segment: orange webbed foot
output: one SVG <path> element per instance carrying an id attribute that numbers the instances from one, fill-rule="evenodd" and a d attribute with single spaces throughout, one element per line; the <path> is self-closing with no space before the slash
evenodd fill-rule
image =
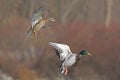
<path id="1" fill-rule="evenodd" d="M 34 31 L 34 37 L 37 38 L 37 32 Z"/>
<path id="2" fill-rule="evenodd" d="M 69 68 L 65 67 L 65 74 L 64 72 L 65 76 L 68 74 L 68 69 Z"/>

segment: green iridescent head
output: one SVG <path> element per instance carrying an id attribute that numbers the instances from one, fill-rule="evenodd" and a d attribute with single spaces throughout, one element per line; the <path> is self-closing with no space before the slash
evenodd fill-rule
<path id="1" fill-rule="evenodd" d="M 79 54 L 82 55 L 87 55 L 91 56 L 93 54 L 91 54 L 86 50 L 82 50 L 82 52 L 81 50 Z"/>

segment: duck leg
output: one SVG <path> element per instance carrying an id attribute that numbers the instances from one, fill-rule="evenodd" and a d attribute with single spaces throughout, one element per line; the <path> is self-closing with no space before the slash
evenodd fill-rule
<path id="1" fill-rule="evenodd" d="M 68 69 L 69 68 L 65 67 L 65 77 L 68 73 Z"/>
<path id="2" fill-rule="evenodd" d="M 34 31 L 34 37 L 37 38 L 37 32 Z"/>

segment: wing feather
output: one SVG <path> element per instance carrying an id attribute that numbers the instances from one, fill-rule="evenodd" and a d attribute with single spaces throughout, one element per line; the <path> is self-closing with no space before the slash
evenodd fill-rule
<path id="1" fill-rule="evenodd" d="M 65 60 L 68 55 L 71 54 L 72 54 L 72 53 L 69 46 L 65 44 L 61 44 L 57 43 L 49 42 L 49 46 L 50 45 L 57 51 L 56 55 L 57 54 L 61 61 Z"/>
<path id="2" fill-rule="evenodd" d="M 32 27 L 41 20 L 44 13 L 44 8 L 42 7 L 40 8 L 33 14 L 32 19 L 32 23 L 31 21 Z"/>

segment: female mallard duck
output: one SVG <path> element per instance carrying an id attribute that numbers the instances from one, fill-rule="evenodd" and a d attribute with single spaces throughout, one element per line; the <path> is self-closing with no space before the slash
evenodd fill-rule
<path id="1" fill-rule="evenodd" d="M 80 59 L 81 56 L 86 55 L 93 55 L 91 54 L 86 50 L 79 51 L 81 52 L 77 54 L 72 53 L 69 46 L 65 44 L 61 44 L 57 43 L 49 42 L 49 46 L 50 44 L 56 51 L 57 56 L 58 56 L 61 62 L 60 69 L 60 73 L 66 75 L 68 74 L 68 68 L 72 66 L 72 65 L 76 63 L 76 61 Z"/>
<path id="2" fill-rule="evenodd" d="M 44 10 L 44 9 L 42 6 L 39 10 L 34 13 L 32 19 L 31 26 L 27 32 L 27 37 L 30 37 L 31 34 L 34 34 L 35 38 L 37 37 L 37 33 L 35 33 L 45 26 L 45 24 L 49 22 L 50 21 L 55 21 L 55 19 L 53 18 L 43 18 Z"/>

